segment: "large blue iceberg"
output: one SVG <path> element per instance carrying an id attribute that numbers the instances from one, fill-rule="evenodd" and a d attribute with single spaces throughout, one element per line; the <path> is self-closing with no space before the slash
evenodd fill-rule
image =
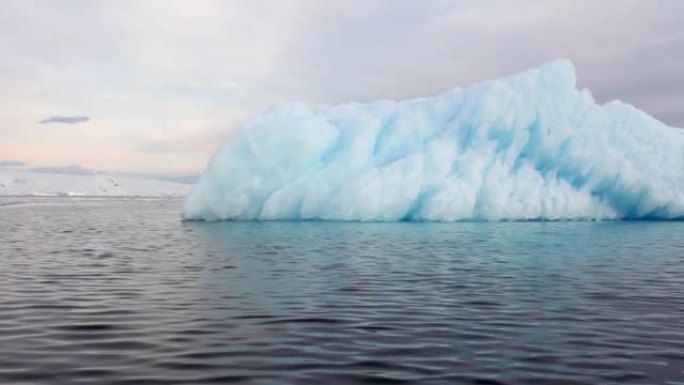
<path id="1" fill-rule="evenodd" d="M 617 101 L 598 106 L 587 90 L 577 90 L 574 66 L 568 60 L 558 60 L 524 73 L 447 92 L 437 96 L 397 102 L 350 103 L 337 106 L 309 106 L 297 103 L 278 104 L 235 134 L 212 158 L 206 170 L 187 197 L 182 211 L 185 219 L 216 220 L 277 220 L 447 221 L 468 220 L 665 219 L 684 218 L 684 130 L 669 127 L 630 105 Z"/>

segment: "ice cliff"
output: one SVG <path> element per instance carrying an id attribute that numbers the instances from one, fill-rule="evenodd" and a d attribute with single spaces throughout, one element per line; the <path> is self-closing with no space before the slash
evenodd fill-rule
<path id="1" fill-rule="evenodd" d="M 204 220 L 305 219 L 387 221 L 410 220 L 443 221 L 470 220 L 586 219 L 684 218 L 684 130 L 669 127 L 632 106 L 616 101 L 598 106 L 587 90 L 577 90 L 574 66 L 568 60 L 559 60 L 521 74 L 453 90 L 437 96 L 397 102 L 352 103 L 336 106 L 310 106 L 296 103 L 278 104 L 240 130 L 216 153 L 184 203 L 183 218 Z"/>

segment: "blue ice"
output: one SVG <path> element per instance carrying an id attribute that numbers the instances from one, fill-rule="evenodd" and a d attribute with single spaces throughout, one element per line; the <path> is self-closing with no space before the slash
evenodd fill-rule
<path id="1" fill-rule="evenodd" d="M 436 96 L 409 100 L 313 106 L 297 103 L 278 104 L 240 130 L 214 154 L 206 170 L 184 201 L 183 214 L 184 219 L 217 220 L 338 220 L 391 221 L 526 220 L 671 219 L 684 217 L 684 130 L 667 126 L 636 108 L 616 100 L 599 106 L 588 91 L 577 89 L 575 69 L 569 60 L 557 60 L 515 76 L 482 82 L 465 89 L 455 89 Z"/>

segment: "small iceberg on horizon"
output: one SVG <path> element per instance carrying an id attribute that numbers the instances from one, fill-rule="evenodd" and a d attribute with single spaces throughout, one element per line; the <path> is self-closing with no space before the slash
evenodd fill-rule
<path id="1" fill-rule="evenodd" d="M 187 220 L 347 220 L 366 221 L 553 220 L 652 219 L 684 219 L 684 130 L 670 127 L 633 107 L 616 100 L 599 106 L 588 91 L 576 89 L 575 68 L 569 60 L 557 60 L 518 75 L 479 83 L 464 89 L 455 89 L 436 96 L 396 102 L 392 101 L 313 106 L 297 103 L 278 104 L 240 130 L 214 154 L 207 168 L 185 199 L 182 215 Z"/>

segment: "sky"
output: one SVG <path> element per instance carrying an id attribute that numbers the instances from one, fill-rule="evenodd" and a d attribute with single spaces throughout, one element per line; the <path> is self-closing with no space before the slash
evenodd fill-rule
<path id="1" fill-rule="evenodd" d="M 61 170 L 95 169 L 159 175 L 189 175 L 201 173 L 211 155 L 231 133 L 276 102 L 293 101 L 321 104 L 407 98 L 431 95 L 486 79 L 509 75 L 563 56 L 575 62 L 581 87 L 588 87 L 599 102 L 621 99 L 676 127 L 684 127 L 684 0 L 490 0 L 243 0 L 2 0 L 0 4 L 0 167 L 23 164 L 39 167 L 66 167 Z"/>

